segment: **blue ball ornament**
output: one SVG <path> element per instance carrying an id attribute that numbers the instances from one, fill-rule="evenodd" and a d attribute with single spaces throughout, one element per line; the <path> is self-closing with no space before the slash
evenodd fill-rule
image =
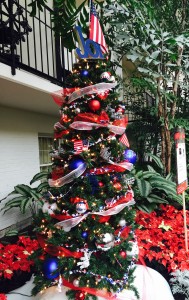
<path id="1" fill-rule="evenodd" d="M 47 258 L 44 262 L 43 266 L 43 270 L 44 276 L 48 279 L 53 279 L 58 277 L 59 276 L 58 267 L 58 259 L 53 257 L 54 258 Z"/>
<path id="2" fill-rule="evenodd" d="M 81 70 L 80 73 L 81 77 L 88 77 L 89 75 L 89 71 L 84 69 L 85 70 Z"/>
<path id="3" fill-rule="evenodd" d="M 88 237 L 88 232 L 87 231 L 83 231 L 81 234 L 81 237 L 85 239 Z"/>
<path id="4" fill-rule="evenodd" d="M 133 164 L 135 164 L 137 160 L 137 156 L 135 152 L 134 151 L 130 149 L 126 149 L 123 154 L 124 155 L 124 159 L 129 162 Z"/>
<path id="5" fill-rule="evenodd" d="M 80 157 L 76 157 L 72 159 L 71 160 L 69 164 L 69 168 L 70 170 L 74 170 L 83 165 L 84 166 L 85 165 L 85 161 L 81 158 Z"/>

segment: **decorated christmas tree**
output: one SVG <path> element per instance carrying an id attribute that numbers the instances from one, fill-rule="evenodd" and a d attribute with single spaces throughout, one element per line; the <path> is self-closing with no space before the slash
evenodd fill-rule
<path id="1" fill-rule="evenodd" d="M 66 88 L 53 95 L 54 100 L 60 107 L 60 118 L 54 126 L 54 147 L 51 153 L 53 165 L 48 180 L 49 187 L 42 200 L 43 205 L 35 221 L 37 237 L 41 248 L 33 254 L 36 268 L 34 295 L 53 285 L 61 291 L 64 287 L 68 287 L 67 294 L 68 299 L 89 299 L 98 297 L 108 299 L 119 299 L 119 294 L 127 288 L 137 292 L 133 284 L 133 274 L 137 257 L 137 243 L 134 232 L 135 226 L 134 220 L 135 214 L 133 207 L 135 202 L 131 186 L 134 178 L 129 174 L 136 160 L 136 154 L 130 149 L 126 134 L 127 118 L 125 114 L 125 106 L 117 90 L 118 86 L 118 79 L 114 73 L 113 64 L 107 56 L 102 54 L 100 46 L 91 40 L 87 40 L 85 44 L 86 48 L 84 53 L 76 49 L 78 61 L 74 65 L 72 73 L 66 78 Z M 81 37 L 81 28 L 76 29 Z"/>

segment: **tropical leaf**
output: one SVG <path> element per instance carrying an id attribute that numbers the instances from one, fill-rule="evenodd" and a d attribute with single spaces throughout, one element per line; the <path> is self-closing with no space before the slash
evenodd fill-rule
<path id="1" fill-rule="evenodd" d="M 31 198 L 27 199 L 27 198 L 23 200 L 22 201 L 20 205 L 20 209 L 21 213 L 23 213 L 24 214 L 29 206 L 32 204 L 33 199 Z"/>
<path id="2" fill-rule="evenodd" d="M 10 230 L 5 233 L 5 236 L 9 237 L 12 236 L 17 236 L 18 235 L 18 231 L 14 229 L 12 230 Z"/>
<path id="3" fill-rule="evenodd" d="M 151 186 L 149 182 L 143 179 L 140 179 L 136 178 L 137 185 L 141 196 L 144 197 L 146 197 L 150 194 L 151 190 Z"/>
<path id="4" fill-rule="evenodd" d="M 46 179 L 48 175 L 48 172 L 44 171 L 42 172 L 40 172 L 35 175 L 30 182 L 30 184 L 34 184 L 33 183 L 42 179 Z"/>
<path id="5" fill-rule="evenodd" d="M 17 193 L 25 196 L 30 195 L 31 188 L 29 186 L 22 184 L 20 185 L 18 185 L 14 187 L 14 189 L 16 192 Z"/>
<path id="6" fill-rule="evenodd" d="M 156 155 L 149 153 L 146 154 L 146 155 L 152 158 L 152 159 L 161 170 L 165 169 L 164 168 L 164 167 L 160 159 L 160 157 L 159 159 Z"/>
<path id="7" fill-rule="evenodd" d="M 147 198 L 147 200 L 151 203 L 163 203 L 168 204 L 169 202 L 161 197 L 158 196 L 154 194 L 150 194 Z"/>

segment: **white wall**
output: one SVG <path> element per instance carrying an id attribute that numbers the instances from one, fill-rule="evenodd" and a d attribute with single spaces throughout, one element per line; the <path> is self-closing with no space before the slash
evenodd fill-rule
<path id="1" fill-rule="evenodd" d="M 18 184 L 28 184 L 32 178 L 39 170 L 39 160 L 38 137 L 38 133 L 53 133 L 53 126 L 56 121 L 57 123 L 58 116 L 54 117 L 36 113 L 14 109 L 12 108 L 0 107 L 0 200 L 13 190 L 14 186 Z M 14 209 L 4 215 L 0 211 L 0 230 L 14 224 L 24 218 L 29 217 L 26 215 L 21 215 L 18 209 Z M 0 208 L 4 205 L 4 201 L 0 204 Z"/>

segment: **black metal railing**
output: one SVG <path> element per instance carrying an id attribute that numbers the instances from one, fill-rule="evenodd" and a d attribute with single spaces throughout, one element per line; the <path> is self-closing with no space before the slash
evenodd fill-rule
<path id="1" fill-rule="evenodd" d="M 30 9 L 27 4 L 27 0 L 23 1 L 21 6 L 18 0 L 0 0 L 0 62 L 10 65 L 13 75 L 15 75 L 17 68 L 22 69 L 51 81 L 56 84 L 63 86 L 66 75 L 70 72 L 75 61 L 74 55 L 65 48 L 60 37 L 55 37 L 51 20 L 51 8 L 46 6 L 42 12 L 38 11 L 34 17 L 30 17 Z"/>

